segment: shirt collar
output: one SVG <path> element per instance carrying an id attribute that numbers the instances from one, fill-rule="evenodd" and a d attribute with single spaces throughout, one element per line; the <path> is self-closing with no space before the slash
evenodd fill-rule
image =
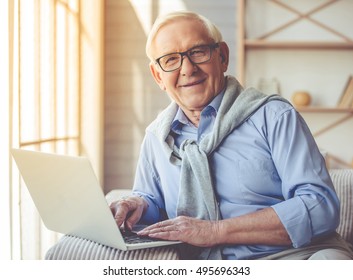
<path id="1" fill-rule="evenodd" d="M 189 120 L 188 119 L 180 107 L 179 107 L 171 125 L 171 130 L 176 133 L 178 133 L 183 125 L 185 125 L 189 124 Z M 220 94 L 219 94 L 202 110 L 201 115 L 209 114 L 214 111 L 216 115 L 217 113 L 224 95 L 225 89 L 223 89 Z"/>

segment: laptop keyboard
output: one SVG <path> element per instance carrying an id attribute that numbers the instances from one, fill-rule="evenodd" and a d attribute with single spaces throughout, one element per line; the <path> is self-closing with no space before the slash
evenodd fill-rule
<path id="1" fill-rule="evenodd" d="M 140 236 L 136 233 L 132 231 L 125 230 L 121 230 L 125 243 L 132 244 L 141 243 L 145 243 L 159 241 L 160 239 L 153 238 L 146 236 Z"/>

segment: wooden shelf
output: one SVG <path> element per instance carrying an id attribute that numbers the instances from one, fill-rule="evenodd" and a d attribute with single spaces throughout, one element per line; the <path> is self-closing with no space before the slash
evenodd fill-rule
<path id="1" fill-rule="evenodd" d="M 296 110 L 300 112 L 307 113 L 346 113 L 353 114 L 353 108 L 347 108 L 329 107 L 318 107 L 310 106 L 308 107 L 296 107 Z"/>
<path id="2" fill-rule="evenodd" d="M 307 9 L 300 9 L 285 3 L 289 1 L 271 0 L 261 1 L 261 5 L 265 3 L 283 10 L 292 15 L 282 22 L 269 29 L 264 28 L 254 35 L 248 32 L 246 26 L 250 24 L 247 20 L 247 0 L 237 0 L 237 17 L 238 21 L 237 42 L 237 76 L 240 83 L 246 86 L 246 58 L 252 50 L 269 50 L 273 49 L 290 50 L 317 50 L 315 51 L 326 50 L 339 51 L 346 50 L 353 51 L 353 38 L 346 32 L 342 32 L 338 27 L 332 27 L 329 20 L 323 21 L 317 20 L 316 15 L 323 10 L 330 10 L 336 13 L 336 10 L 333 8 L 339 0 L 329 0 L 313 5 L 308 4 Z M 327 33 L 326 39 L 318 40 L 311 39 L 311 37 L 303 36 L 296 36 L 297 40 L 275 39 L 277 34 L 287 32 L 298 23 L 302 23 L 309 24 L 317 29 L 324 34 Z M 256 2 L 254 5 L 248 5 L 254 8 Z M 337 38 L 331 40 L 330 38 Z M 292 38 L 287 36 L 286 38 Z"/>
<path id="3" fill-rule="evenodd" d="M 282 49 L 317 49 L 315 50 L 322 49 L 349 49 L 347 50 L 353 49 L 353 42 L 330 42 L 324 41 L 320 42 L 316 41 L 315 42 L 307 41 L 277 41 L 259 40 L 257 39 L 251 40 L 247 39 L 249 40 L 245 40 L 244 45 L 246 49 L 275 49 L 275 48 Z"/>
<path id="4" fill-rule="evenodd" d="M 246 86 L 252 86 L 262 78 L 275 77 L 279 79 L 285 87 L 282 92 L 294 92 L 296 85 L 300 84 L 294 76 L 302 69 L 314 75 L 308 75 L 307 90 L 322 94 L 327 94 L 340 89 L 334 85 L 330 84 L 330 88 L 325 92 L 319 87 L 315 89 L 315 83 L 311 83 L 312 79 L 318 83 L 330 83 L 321 74 L 326 67 L 330 67 L 330 61 L 337 58 L 332 69 L 337 69 L 337 77 L 352 74 L 350 66 L 353 49 L 353 36 L 348 31 L 353 20 L 346 21 L 346 17 L 341 23 L 343 26 L 333 25 L 331 21 L 340 19 L 340 14 L 349 8 L 348 1 L 333 0 L 317 1 L 300 1 L 295 5 L 289 1 L 277 0 L 237 0 L 237 77 L 240 83 Z M 340 166 L 350 166 L 352 151 L 347 152 L 346 145 L 351 143 L 351 124 L 353 120 L 353 108 L 347 108 L 333 107 L 338 104 L 329 103 L 325 106 L 296 107 L 297 111 L 311 124 L 310 129 L 317 142 L 327 151 L 331 161 Z M 287 13 L 276 22 L 272 15 L 280 11 L 280 8 Z M 341 126 L 345 127 L 348 132 L 348 138 L 337 133 L 342 133 Z M 323 10 L 326 14 L 331 13 L 329 17 L 319 16 Z M 302 72 L 298 74 L 298 79 L 304 76 Z M 289 57 L 288 61 L 280 61 Z M 340 68 L 341 61 L 344 67 Z M 263 9 L 267 9 L 265 14 Z"/>

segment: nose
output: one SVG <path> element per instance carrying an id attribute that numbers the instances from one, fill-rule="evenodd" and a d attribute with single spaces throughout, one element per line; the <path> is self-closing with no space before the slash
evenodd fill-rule
<path id="1" fill-rule="evenodd" d="M 197 65 L 193 63 L 187 55 L 184 55 L 182 58 L 182 63 L 180 73 L 183 75 L 190 75 L 197 71 Z"/>

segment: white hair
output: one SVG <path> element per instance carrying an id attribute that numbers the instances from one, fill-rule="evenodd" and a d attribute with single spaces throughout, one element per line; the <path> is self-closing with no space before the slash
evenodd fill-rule
<path id="1" fill-rule="evenodd" d="M 222 42 L 222 35 L 219 30 L 210 20 L 203 16 L 193 12 L 187 11 L 178 11 L 159 16 L 154 23 L 150 32 L 147 39 L 146 46 L 146 54 L 152 62 L 154 59 L 152 56 L 152 44 L 159 30 L 166 25 L 170 23 L 179 19 L 185 19 L 196 20 L 200 22 L 204 25 L 208 32 L 210 38 L 214 40 L 214 42 Z"/>

